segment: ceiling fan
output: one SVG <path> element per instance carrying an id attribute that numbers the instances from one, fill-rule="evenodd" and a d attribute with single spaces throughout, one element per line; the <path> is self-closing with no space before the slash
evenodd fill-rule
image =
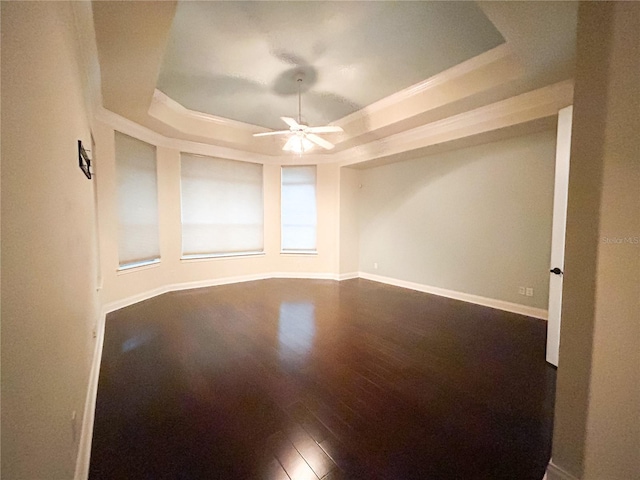
<path id="1" fill-rule="evenodd" d="M 302 123 L 301 114 L 301 85 L 303 78 L 301 74 L 296 79 L 298 86 L 298 116 L 297 120 L 290 117 L 280 117 L 289 126 L 288 130 L 275 131 L 255 134 L 252 136 L 257 137 L 288 134 L 291 135 L 285 144 L 282 150 L 301 154 L 313 148 L 314 144 L 328 150 L 333 149 L 335 145 L 316 134 L 344 132 L 341 127 L 331 125 L 316 127 L 310 127 Z"/>

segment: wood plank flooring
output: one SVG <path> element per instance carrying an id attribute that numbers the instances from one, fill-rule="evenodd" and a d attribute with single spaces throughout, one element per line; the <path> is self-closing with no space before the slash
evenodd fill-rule
<path id="1" fill-rule="evenodd" d="M 545 361 L 545 322 L 526 317 L 360 279 L 343 281 L 273 279 L 166 294 L 108 314 L 97 401 L 89 479 L 196 479 L 341 480 L 346 479 L 541 480 L 550 454 L 555 372 Z"/>

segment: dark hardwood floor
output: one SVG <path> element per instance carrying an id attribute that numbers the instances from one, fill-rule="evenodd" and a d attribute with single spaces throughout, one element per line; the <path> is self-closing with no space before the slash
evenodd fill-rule
<path id="1" fill-rule="evenodd" d="M 555 372 L 545 361 L 545 322 L 535 319 L 364 280 L 335 281 L 275 279 L 169 293 L 111 313 L 107 318 L 96 410 L 89 479 L 348 479 L 478 479 L 541 480 L 550 454 Z"/>

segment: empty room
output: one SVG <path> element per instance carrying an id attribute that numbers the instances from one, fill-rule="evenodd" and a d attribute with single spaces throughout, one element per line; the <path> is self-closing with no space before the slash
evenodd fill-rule
<path id="1" fill-rule="evenodd" d="M 631 2 L 335 1 L 1 1 L 1 475 L 16 480 L 62 479 L 479 480 L 640 480 L 640 92 L 640 3 Z"/>

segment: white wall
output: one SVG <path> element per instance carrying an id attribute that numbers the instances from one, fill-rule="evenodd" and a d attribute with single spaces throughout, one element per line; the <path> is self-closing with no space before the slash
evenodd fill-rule
<path id="1" fill-rule="evenodd" d="M 640 136 L 640 4 L 633 2 L 585 2 L 580 5 L 579 13 L 574 112 L 567 220 L 566 250 L 561 332 L 555 409 L 552 463 L 548 472 L 550 480 L 568 479 L 564 472 L 583 480 L 624 480 L 640 478 Z"/>
<path id="2" fill-rule="evenodd" d="M 181 260 L 180 159 L 180 150 L 159 146 L 157 150 L 161 263 L 156 265 L 118 272 L 117 221 L 114 144 L 114 128 L 98 122 L 94 132 L 96 140 L 96 168 L 98 180 L 101 264 L 104 281 L 101 298 L 106 305 L 114 305 L 158 291 L 167 286 L 196 286 L 237 278 L 264 277 L 272 274 L 329 277 L 336 277 L 338 270 L 340 168 L 335 165 L 322 164 L 317 166 L 318 242 L 317 255 L 285 255 L 280 253 L 280 165 L 264 164 L 265 255 L 254 256 L 191 260 Z M 123 133 L 134 134 L 123 129 Z"/>
<path id="3" fill-rule="evenodd" d="M 342 168 L 340 172 L 340 258 L 339 273 L 342 275 L 353 275 L 358 273 L 359 269 L 359 211 L 358 207 L 360 187 L 360 181 L 361 171 L 349 168 Z"/>
<path id="4" fill-rule="evenodd" d="M 365 170 L 361 175 L 360 208 L 360 271 L 400 280 L 542 309 L 547 309 L 555 150 L 555 131 L 544 132 Z M 518 286 L 533 287 L 535 296 L 529 298 L 518 294 Z"/>
<path id="5" fill-rule="evenodd" d="M 88 147 L 91 143 L 75 49 L 74 21 L 69 4 L 54 2 L 2 2 L 2 245 L 2 479 L 60 479 L 73 477 L 81 422 L 94 346 L 92 332 L 98 318 L 96 241 L 95 237 L 93 183 L 78 168 L 77 140 L 81 139 Z M 71 420 L 74 410 L 77 417 L 75 431 Z"/>

